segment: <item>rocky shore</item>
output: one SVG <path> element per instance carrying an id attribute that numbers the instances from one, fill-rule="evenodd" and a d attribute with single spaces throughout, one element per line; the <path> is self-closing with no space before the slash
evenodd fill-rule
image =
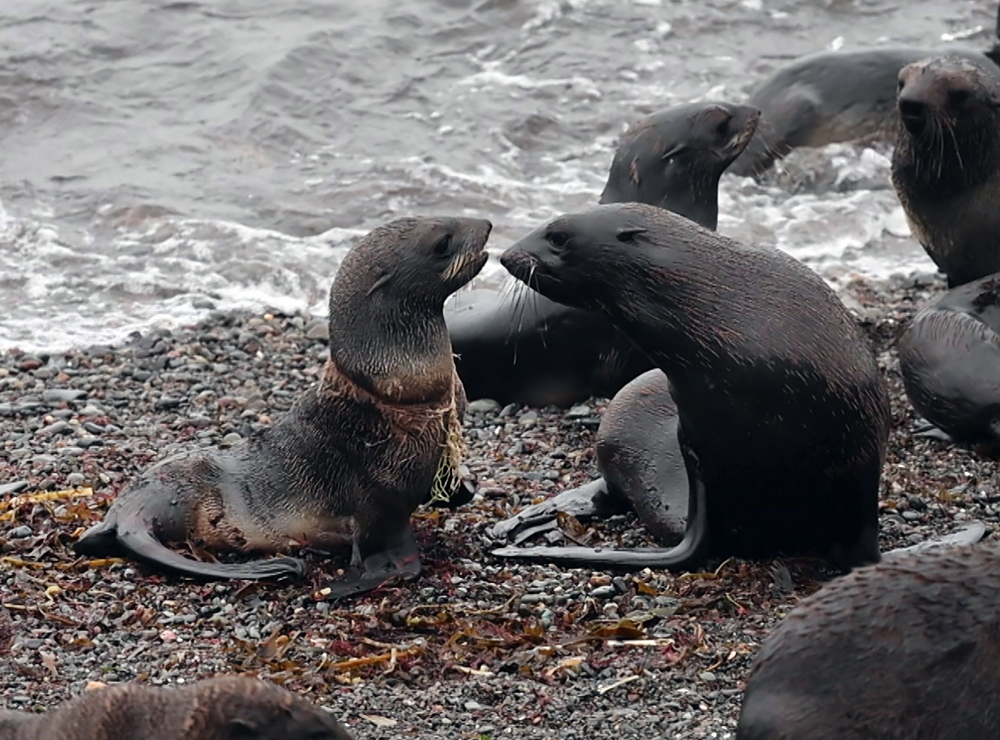
<path id="1" fill-rule="evenodd" d="M 469 466 L 479 481 L 475 501 L 457 510 L 426 509 L 416 516 L 426 571 L 418 581 L 335 605 L 314 597 L 346 561 L 307 554 L 310 570 L 304 583 L 202 584 L 165 577 L 130 562 L 82 560 L 68 548 L 81 529 L 102 517 L 108 503 L 134 473 L 184 447 L 234 444 L 287 409 L 295 396 L 315 381 L 325 358 L 324 321 L 294 314 L 215 314 L 194 326 L 135 335 L 126 345 L 33 355 L 12 350 L 0 355 L 0 658 L 6 679 L 0 687 L 0 708 L 46 708 L 83 691 L 89 682 L 145 681 L 165 685 L 231 672 L 260 676 L 305 694 L 338 715 L 358 738 L 610 738 L 732 738 L 747 668 L 759 643 L 789 609 L 833 575 L 821 563 L 806 559 L 713 562 L 705 572 L 680 576 L 649 572 L 622 575 L 501 562 L 489 555 L 488 527 L 535 498 L 586 482 L 596 475 L 592 442 L 606 401 L 595 400 L 569 410 L 509 408 L 475 402 L 466 421 Z M 970 518 L 986 521 L 992 538 L 1000 525 L 997 462 L 974 450 L 912 434 L 921 426 L 904 396 L 892 343 L 916 308 L 944 289 L 941 280 L 929 279 L 851 285 L 844 299 L 861 317 L 892 390 L 893 426 L 881 495 L 881 543 L 883 551 L 955 530 Z M 651 545 L 631 515 L 548 534 L 553 543 Z"/>

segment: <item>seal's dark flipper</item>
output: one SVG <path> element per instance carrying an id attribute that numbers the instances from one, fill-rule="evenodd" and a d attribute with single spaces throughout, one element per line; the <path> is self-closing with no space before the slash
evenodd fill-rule
<path id="1" fill-rule="evenodd" d="M 601 518 L 628 511 L 630 507 L 628 500 L 611 495 L 603 478 L 591 482 L 580 487 L 563 492 L 538 504 L 526 507 L 517 514 L 496 524 L 489 532 L 494 539 L 515 539 L 521 531 L 546 524 L 555 519 L 556 513 L 561 511 L 580 519 Z"/>
<path id="2" fill-rule="evenodd" d="M 929 438 L 947 442 L 954 442 L 953 438 L 941 429 L 929 424 L 920 427 L 914 432 L 914 436 Z"/>
<path id="3" fill-rule="evenodd" d="M 943 547 L 954 547 L 978 543 L 984 537 L 986 530 L 985 525 L 978 520 L 958 531 L 948 535 L 931 539 L 908 547 L 898 548 L 882 554 L 882 560 L 890 560 L 900 556 L 913 554 Z"/>
<path id="4" fill-rule="evenodd" d="M 635 570 L 645 568 L 661 568 L 678 571 L 691 569 L 701 563 L 708 555 L 709 541 L 705 485 L 699 480 L 693 480 L 689 512 L 692 517 L 682 542 L 673 548 L 654 548 L 638 550 L 620 550 L 597 548 L 569 547 L 534 547 L 530 548 L 506 547 L 493 550 L 491 554 L 501 557 L 562 565 L 601 566 L 626 570 Z"/>
<path id="5" fill-rule="evenodd" d="M 207 580 L 225 580 L 230 579 L 259 580 L 274 579 L 284 576 L 302 577 L 306 568 L 302 561 L 294 558 L 282 557 L 237 564 L 219 563 L 207 563 L 191 560 L 169 549 L 153 536 L 146 527 L 125 527 L 120 523 L 108 526 L 98 525 L 86 533 L 74 546 L 75 553 L 91 556 L 109 556 L 124 555 L 157 568 L 179 574 Z"/>
<path id="6" fill-rule="evenodd" d="M 421 565 L 418 548 L 412 529 L 408 522 L 404 530 L 389 543 L 365 556 L 366 545 L 356 545 L 352 565 L 343 579 L 334 582 L 320 590 L 326 600 L 335 600 L 368 592 L 397 579 L 407 581 L 415 579 L 421 573 Z"/>

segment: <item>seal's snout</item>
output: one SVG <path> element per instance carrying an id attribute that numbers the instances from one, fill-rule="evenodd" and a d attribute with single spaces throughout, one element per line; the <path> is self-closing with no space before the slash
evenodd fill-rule
<path id="1" fill-rule="evenodd" d="M 501 256 L 500 261 L 502 266 L 514 277 L 523 282 L 527 282 L 533 270 L 538 263 L 537 259 L 531 254 L 523 249 L 519 243 L 506 250 Z"/>

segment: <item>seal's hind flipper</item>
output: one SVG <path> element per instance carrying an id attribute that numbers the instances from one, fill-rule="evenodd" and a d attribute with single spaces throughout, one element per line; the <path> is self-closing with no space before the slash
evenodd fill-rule
<path id="1" fill-rule="evenodd" d="M 380 548 L 361 559 L 362 548 L 355 544 L 355 561 L 349 569 L 345 577 L 321 589 L 319 593 L 323 600 L 332 601 L 368 592 L 397 579 L 404 581 L 414 580 L 420 574 L 422 569 L 418 547 L 411 525 L 407 522 L 405 529 Z"/>
<path id="2" fill-rule="evenodd" d="M 112 525 L 93 527 L 73 547 L 77 553 L 91 556 L 98 555 L 125 555 L 154 567 L 175 573 L 201 579 L 218 580 L 234 579 L 253 580 L 275 579 L 284 576 L 302 577 L 306 569 L 302 560 L 288 557 L 281 557 L 244 563 L 207 563 L 191 560 L 167 548 L 145 527 L 125 527 L 120 522 Z"/>
<path id="3" fill-rule="evenodd" d="M 518 534 L 527 529 L 534 529 L 554 520 L 557 512 L 563 512 L 579 519 L 602 518 L 628 511 L 630 507 L 628 500 L 611 495 L 603 478 L 591 482 L 580 487 L 563 492 L 538 504 L 527 506 L 515 515 L 496 524 L 489 532 L 494 539 L 505 539 L 518 540 Z"/>
<path id="4" fill-rule="evenodd" d="M 900 556 L 913 554 L 944 547 L 955 547 L 976 544 L 982 539 L 986 531 L 985 525 L 981 522 L 975 521 L 962 529 L 951 534 L 933 538 L 908 547 L 898 548 L 882 554 L 882 560 L 892 559 Z"/>
<path id="5" fill-rule="evenodd" d="M 629 550 L 577 547 L 534 547 L 530 548 L 506 547 L 493 550 L 492 554 L 499 557 L 527 560 L 531 562 L 590 567 L 599 566 L 611 569 L 638 570 L 645 568 L 662 568 L 674 571 L 688 570 L 700 564 L 707 557 L 710 546 L 707 507 L 707 494 L 705 484 L 696 476 L 692 476 L 688 526 L 683 541 L 672 548 L 654 548 Z"/>

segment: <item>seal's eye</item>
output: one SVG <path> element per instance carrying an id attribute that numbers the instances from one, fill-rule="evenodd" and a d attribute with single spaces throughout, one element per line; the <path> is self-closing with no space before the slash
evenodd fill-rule
<path id="1" fill-rule="evenodd" d="M 972 92 L 966 89 L 955 89 L 949 91 L 948 95 L 949 105 L 954 106 L 960 106 L 968 101 L 972 96 Z"/>
<path id="2" fill-rule="evenodd" d="M 728 117 L 716 125 L 715 130 L 716 134 L 720 137 L 725 137 L 728 133 L 730 119 Z"/>
<path id="3" fill-rule="evenodd" d="M 547 241 L 553 246 L 559 248 L 566 246 L 570 238 L 566 232 L 557 231 L 548 233 L 546 237 Z"/>
<path id="4" fill-rule="evenodd" d="M 905 85 L 905 83 L 903 79 L 898 79 L 897 82 L 897 91 L 900 92 L 902 91 Z"/>
<path id="5" fill-rule="evenodd" d="M 685 150 L 683 147 L 674 147 L 662 155 L 661 159 L 665 166 L 668 166 L 676 162 L 678 158 Z"/>
<path id="6" fill-rule="evenodd" d="M 441 238 L 434 246 L 433 251 L 436 256 L 443 257 L 449 254 L 452 242 L 452 235 L 448 234 Z"/>

